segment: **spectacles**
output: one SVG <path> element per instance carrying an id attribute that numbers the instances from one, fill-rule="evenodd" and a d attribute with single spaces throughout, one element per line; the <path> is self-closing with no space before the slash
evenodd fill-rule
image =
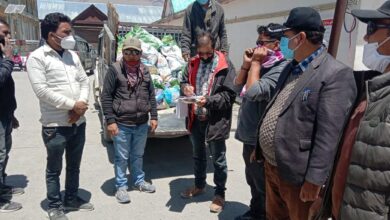
<path id="1" fill-rule="evenodd" d="M 204 56 L 205 55 L 210 57 L 211 56 L 215 53 L 213 52 L 198 52 L 199 57 L 200 56 Z"/>
<path id="2" fill-rule="evenodd" d="M 367 33 L 366 31 L 367 36 L 369 36 L 373 34 L 379 29 L 388 28 L 390 29 L 390 24 L 378 24 L 372 21 L 369 21 L 367 24 Z"/>
<path id="3" fill-rule="evenodd" d="M 140 55 L 141 52 L 137 50 L 126 50 L 122 53 L 125 55 Z"/>
<path id="4" fill-rule="evenodd" d="M 268 43 L 272 43 L 276 41 L 277 40 L 257 40 L 256 43 L 257 46 L 263 46 Z"/>

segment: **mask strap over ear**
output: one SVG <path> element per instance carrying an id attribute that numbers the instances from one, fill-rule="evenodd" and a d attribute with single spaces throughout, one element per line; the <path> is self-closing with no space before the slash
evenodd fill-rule
<path id="1" fill-rule="evenodd" d="M 298 48 L 299 50 L 300 45 L 301 47 L 303 43 L 300 44 L 293 49 L 291 50 L 296 51 Z M 290 40 L 294 39 L 302 32 L 299 32 L 299 33 L 290 38 Z"/>

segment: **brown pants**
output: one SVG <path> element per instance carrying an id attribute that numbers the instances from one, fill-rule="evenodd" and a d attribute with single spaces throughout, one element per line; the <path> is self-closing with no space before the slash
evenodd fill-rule
<path id="1" fill-rule="evenodd" d="M 267 162 L 265 162 L 266 191 L 266 210 L 267 220 L 308 220 L 309 209 L 313 202 L 306 202 L 301 201 L 299 196 L 301 188 L 300 186 L 296 186 L 286 182 L 280 179 L 278 174 L 277 167 L 273 166 Z"/>

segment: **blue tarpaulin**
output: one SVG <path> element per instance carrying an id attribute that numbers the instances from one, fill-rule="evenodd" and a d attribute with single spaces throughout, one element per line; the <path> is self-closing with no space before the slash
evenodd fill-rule
<path id="1" fill-rule="evenodd" d="M 173 8 L 174 13 L 176 13 L 183 10 L 187 8 L 187 6 L 194 2 L 196 0 L 171 0 L 171 1 Z"/>

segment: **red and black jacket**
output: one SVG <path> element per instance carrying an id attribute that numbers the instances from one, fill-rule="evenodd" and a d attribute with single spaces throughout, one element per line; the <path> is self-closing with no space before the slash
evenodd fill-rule
<path id="1" fill-rule="evenodd" d="M 233 64 L 227 59 L 223 53 L 217 51 L 215 52 L 218 57 L 218 63 L 211 77 L 208 93 L 206 96 L 207 102 L 205 106 L 207 110 L 208 124 L 206 139 L 207 142 L 228 139 L 231 127 L 232 109 L 236 96 L 234 89 L 233 81 L 236 74 Z M 182 89 L 187 85 L 193 86 L 196 92 L 196 80 L 199 67 L 201 60 L 199 56 L 194 56 L 189 62 L 188 66 L 184 72 L 182 77 L 181 84 Z M 187 125 L 187 129 L 191 132 L 192 126 L 195 116 L 192 105 L 189 109 L 188 117 L 186 121 Z"/>

